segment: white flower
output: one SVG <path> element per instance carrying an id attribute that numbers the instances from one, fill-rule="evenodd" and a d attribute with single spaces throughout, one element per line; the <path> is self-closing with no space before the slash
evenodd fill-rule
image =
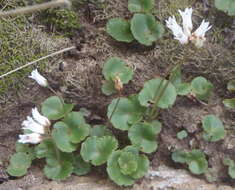
<path id="1" fill-rule="evenodd" d="M 26 129 L 27 131 L 27 129 L 35 133 L 44 134 L 44 126 L 36 122 L 32 117 L 28 116 L 26 121 L 25 119 L 22 123 L 22 127 L 23 125 L 22 129 Z"/>
<path id="2" fill-rule="evenodd" d="M 201 24 L 198 28 L 192 35 L 190 38 L 190 40 L 194 43 L 196 47 L 200 47 L 199 48 L 203 46 L 204 41 L 206 40 L 205 35 L 206 32 L 211 29 L 212 26 L 209 26 L 209 22 L 205 22 L 204 19 Z"/>
<path id="3" fill-rule="evenodd" d="M 36 107 L 32 109 L 32 115 L 35 121 L 44 126 L 50 126 L 51 124 L 47 117 L 45 117 L 39 113 L 37 108 Z"/>
<path id="4" fill-rule="evenodd" d="M 36 133 L 30 133 L 32 134 L 19 135 L 19 139 L 18 142 L 21 143 L 27 143 L 36 144 L 40 143 L 42 139 L 41 140 L 41 135 Z"/>
<path id="5" fill-rule="evenodd" d="M 184 11 L 178 10 L 182 18 L 183 22 L 183 30 L 186 36 L 187 35 L 189 37 L 191 36 L 191 32 L 193 28 L 192 19 L 192 15 L 193 9 L 191 8 L 186 8 Z"/>
<path id="6" fill-rule="evenodd" d="M 179 40 L 181 44 L 186 44 L 190 41 L 195 44 L 196 47 L 202 47 L 205 40 L 206 40 L 205 35 L 205 34 L 211 27 L 210 25 L 209 27 L 209 22 L 205 22 L 204 19 L 201 24 L 197 30 L 193 33 L 191 34 L 193 28 L 192 19 L 192 15 L 193 9 L 191 8 L 186 8 L 184 11 L 178 10 L 182 18 L 183 22 L 183 30 L 182 28 L 176 21 L 175 17 L 169 17 L 168 20 L 166 20 L 167 27 L 172 30 L 174 36 L 174 40 L 175 39 Z"/>
<path id="7" fill-rule="evenodd" d="M 34 79 L 40 86 L 47 87 L 48 85 L 47 79 L 42 76 L 37 70 L 38 69 L 36 69 L 32 71 L 30 76 L 28 77 Z"/>
<path id="8" fill-rule="evenodd" d="M 167 27 L 172 30 L 174 36 L 174 40 L 175 39 L 179 40 L 181 44 L 187 44 L 188 42 L 188 37 L 183 31 L 182 27 L 178 25 L 178 23 L 176 21 L 175 16 L 171 17 L 169 17 L 168 20 L 166 20 Z"/>

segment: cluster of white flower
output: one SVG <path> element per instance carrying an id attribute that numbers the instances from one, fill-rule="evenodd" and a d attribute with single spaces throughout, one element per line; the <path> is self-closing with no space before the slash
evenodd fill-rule
<path id="1" fill-rule="evenodd" d="M 19 139 L 18 142 L 23 143 L 27 143 L 36 144 L 42 141 L 42 135 L 45 134 L 45 127 L 49 127 L 51 124 L 48 118 L 41 115 L 37 109 L 38 108 L 33 108 L 32 111 L 32 117 L 30 116 L 26 117 L 28 118 L 22 122 L 22 129 L 31 131 L 32 132 L 27 134 L 21 135 L 19 135 Z M 36 69 L 32 71 L 30 76 L 28 77 L 34 79 L 39 85 L 44 87 L 48 87 L 48 83 L 46 78 L 44 78 Z"/>
<path id="2" fill-rule="evenodd" d="M 178 24 L 175 18 L 175 16 L 169 17 L 167 21 L 166 19 L 166 24 L 168 28 L 172 30 L 175 39 L 179 40 L 181 44 L 186 44 L 190 41 L 195 44 L 195 46 L 199 48 L 203 46 L 203 44 L 205 41 L 206 40 L 205 35 L 206 32 L 211 29 L 211 26 L 209 26 L 209 22 L 205 22 L 204 19 L 201 24 L 197 30 L 192 33 L 193 26 L 192 21 L 192 15 L 193 9 L 191 8 L 187 8 L 183 11 L 179 10 L 179 12 L 182 18 L 183 24 L 182 22 L 183 28 Z"/>
<path id="3" fill-rule="evenodd" d="M 21 135 L 19 135 L 19 139 L 18 142 L 23 143 L 28 143 L 35 144 L 39 143 L 42 139 L 42 135 L 45 134 L 45 127 L 49 127 L 51 124 L 47 117 L 42 116 L 38 111 L 37 108 L 33 108 L 32 111 L 32 117 L 30 116 L 26 117 L 28 118 L 22 122 L 22 129 L 26 130 L 30 130 L 32 133 Z"/>

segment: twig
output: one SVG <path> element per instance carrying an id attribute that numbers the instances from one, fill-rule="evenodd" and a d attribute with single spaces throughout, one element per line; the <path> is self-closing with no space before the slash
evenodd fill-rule
<path id="1" fill-rule="evenodd" d="M 34 5 L 21 8 L 13 9 L 15 10 L 4 11 L 0 11 L 0 17 L 4 17 L 13 16 L 21 15 L 30 13 L 43 10 L 50 8 L 55 8 L 61 6 L 70 6 L 71 4 L 69 0 L 52 0 L 54 1 L 43 3 L 38 5 Z"/>
<path id="2" fill-rule="evenodd" d="M 76 48 L 75 46 L 71 46 L 71 47 L 66 48 L 53 53 L 46 56 L 40 58 L 34 61 L 28 63 L 22 66 L 15 69 L 4 74 L 0 76 L 0 79 L 2 79 L 2 78 L 7 76 L 8 75 L 20 70 L 26 67 L 34 64 L 38 62 L 48 58 L 51 57 L 52 57 L 59 54 L 63 53 L 67 51 L 69 51 L 73 49 L 77 49 Z"/>

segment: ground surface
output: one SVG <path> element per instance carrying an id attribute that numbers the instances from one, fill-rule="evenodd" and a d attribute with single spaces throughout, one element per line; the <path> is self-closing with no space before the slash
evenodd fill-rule
<path id="1" fill-rule="evenodd" d="M 137 183 L 132 189 L 179 189 L 183 187 L 188 190 L 211 189 L 227 190 L 235 188 L 235 182 L 229 178 L 226 167 L 222 163 L 222 159 L 227 156 L 235 160 L 235 112 L 225 109 L 222 104 L 223 98 L 232 96 L 226 92 L 226 83 L 235 76 L 235 47 L 234 38 L 235 28 L 233 19 L 215 10 L 213 1 L 177 0 L 173 1 L 167 0 L 156 0 L 156 18 L 163 22 L 169 16 L 177 13 L 177 9 L 192 6 L 194 10 L 193 23 L 198 26 L 203 18 L 209 21 L 214 26 L 208 34 L 208 38 L 204 48 L 199 50 L 190 45 L 184 46 L 179 45 L 177 41 L 173 40 L 171 33 L 166 32 L 163 38 L 151 47 L 146 48 L 135 43 L 125 44 L 116 42 L 105 33 L 105 24 L 109 18 L 117 17 L 130 18 L 131 16 L 127 10 L 127 0 L 115 0 L 102 3 L 86 3 L 77 5 L 79 20 L 82 26 L 70 39 L 66 38 L 55 43 L 54 50 L 62 49 L 71 45 L 76 45 L 78 49 L 52 59 L 44 70 L 44 75 L 48 78 L 54 89 L 61 93 L 65 98 L 70 99 L 80 107 L 85 107 L 93 113 L 88 122 L 93 124 L 105 122 L 106 118 L 106 112 L 107 106 L 113 97 L 106 97 L 101 93 L 102 77 L 101 70 L 105 60 L 111 56 L 117 56 L 126 61 L 135 71 L 135 76 L 132 82 L 126 86 L 124 93 L 126 95 L 139 91 L 145 81 L 157 76 L 163 76 L 173 64 L 184 61 L 183 74 L 185 81 L 190 81 L 193 77 L 201 75 L 210 80 L 215 86 L 214 94 L 207 106 L 183 97 L 179 98 L 172 109 L 162 112 L 159 118 L 163 124 L 163 129 L 159 138 L 159 146 L 158 151 L 150 156 L 152 169 L 159 172 L 154 178 L 147 177 Z M 25 189 L 35 190 L 40 189 L 67 189 L 121 189 L 106 179 L 106 174 L 102 171 L 95 171 L 87 177 L 72 177 L 64 182 L 50 182 L 43 177 L 39 166 L 35 165 L 25 177 L 8 181 L 5 171 L 10 156 L 14 151 L 14 144 L 20 131 L 22 121 L 29 115 L 32 107 L 39 104 L 47 97 L 51 95 L 50 91 L 41 88 L 25 76 L 22 82 L 22 87 L 18 90 L 9 88 L 8 92 L 12 96 L 4 96 L 4 101 L 1 101 L 0 116 L 0 175 L 5 182 L 0 186 L 0 190 Z M 188 150 L 194 148 L 199 148 L 207 154 L 211 173 L 199 178 L 193 177 L 181 170 L 183 166 L 172 162 L 170 156 L 171 150 L 181 148 Z M 208 143 L 202 140 L 200 124 L 202 117 L 207 114 L 216 114 L 224 123 L 227 130 L 227 135 L 225 139 L 216 143 Z M 184 141 L 176 139 L 176 133 L 185 128 L 190 134 Z M 41 32 L 52 35 L 51 30 L 45 29 Z M 166 175 L 160 171 L 173 172 L 173 176 Z M 216 182 L 210 185 L 204 181 L 209 179 Z M 175 187 L 177 179 L 182 186 Z M 176 178 L 177 174 L 182 174 L 183 178 Z M 179 181 L 185 178 L 189 180 Z"/>

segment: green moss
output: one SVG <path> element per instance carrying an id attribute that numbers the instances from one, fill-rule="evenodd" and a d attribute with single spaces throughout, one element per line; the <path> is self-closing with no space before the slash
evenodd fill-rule
<path id="1" fill-rule="evenodd" d="M 33 32 L 26 18 L 24 17 L 13 17 L 15 18 L 0 19 L 0 48 L 1 46 L 0 53 L 0 75 L 1 75 L 23 65 L 42 56 L 46 54 L 46 50 L 42 50 L 40 42 L 35 40 L 35 32 Z M 0 80 L 0 95 L 7 94 L 9 89 L 15 89 L 20 88 L 22 84 L 21 80 L 27 76 L 32 69 L 29 67 L 14 73 Z M 6 9 L 10 9 L 14 8 L 14 5 L 18 6 L 19 0 L 17 4 L 13 4 L 17 2 L 11 1 L 7 1 L 8 7 L 7 5 Z M 1 1 L 2 7 L 6 1 Z"/>
<path id="2" fill-rule="evenodd" d="M 73 36 L 76 30 L 80 28 L 79 19 L 77 14 L 76 6 L 72 5 L 74 6 L 70 7 L 75 9 L 64 9 L 58 8 L 48 9 L 44 11 L 43 11 L 38 15 L 39 19 L 38 19 L 41 23 L 45 25 L 51 30 L 56 33 L 61 34 L 64 36 L 69 37 Z M 49 0 L 36 0 L 36 3 L 41 3 L 46 2 Z"/>
<path id="3" fill-rule="evenodd" d="M 80 25 L 78 21 L 78 17 L 74 11 L 66 9 L 49 9 L 40 14 L 40 15 L 42 23 L 49 27 L 53 29 L 53 31 L 63 34 L 63 35 L 68 37 L 72 36 L 77 29 L 79 29 Z"/>

